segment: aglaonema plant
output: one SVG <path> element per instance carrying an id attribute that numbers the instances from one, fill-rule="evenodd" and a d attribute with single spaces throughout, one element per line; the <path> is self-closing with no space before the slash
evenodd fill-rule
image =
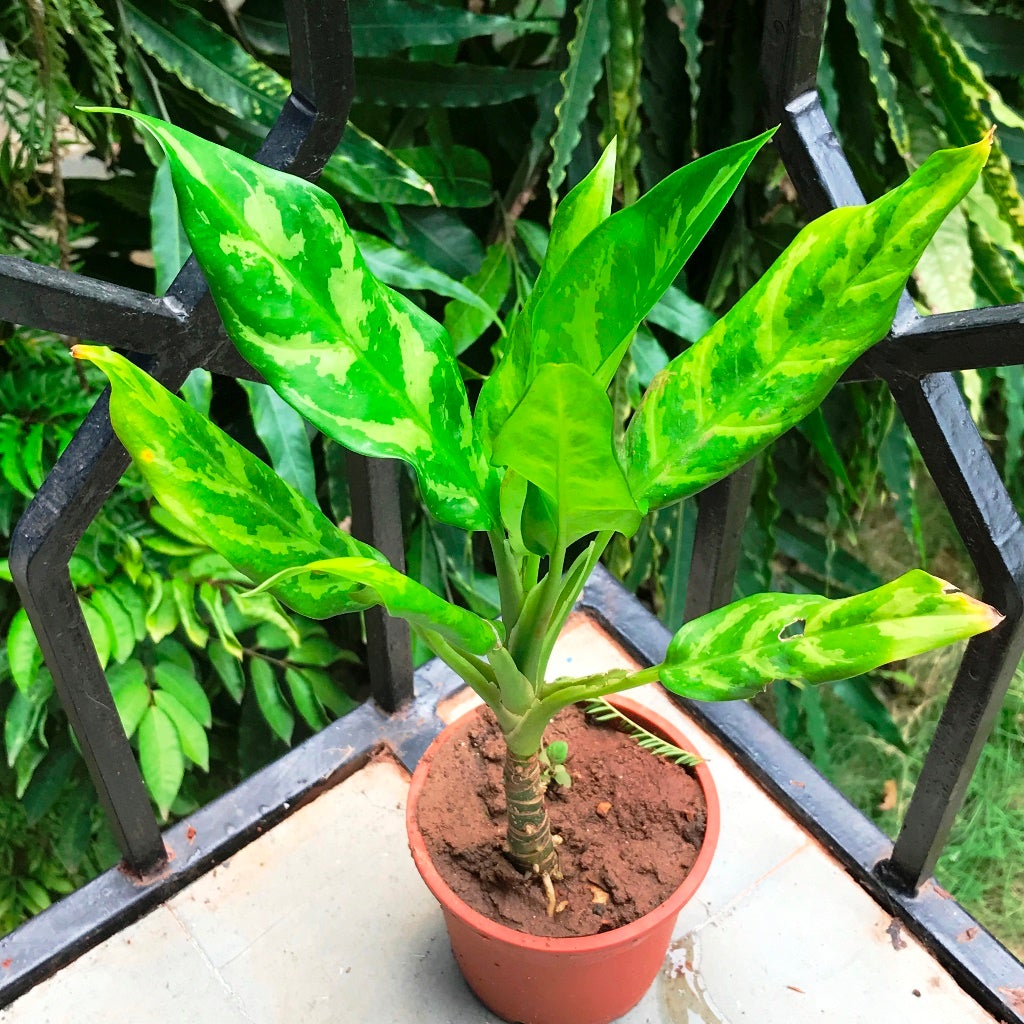
<path id="1" fill-rule="evenodd" d="M 258 585 L 300 613 L 320 618 L 380 605 L 401 618 L 491 707 L 505 738 L 509 857 L 552 887 L 560 872 L 547 812 L 540 754 L 546 725 L 561 708 L 658 679 L 677 694 L 708 701 L 748 697 L 776 678 L 813 683 L 850 676 L 990 629 L 1000 613 L 919 570 L 868 593 L 840 600 L 779 593 L 754 595 L 684 625 L 671 641 L 664 663 L 638 671 L 616 670 L 583 678 L 545 678 L 554 642 L 584 585 L 616 531 L 630 536 L 647 512 L 692 495 L 740 466 L 817 406 L 847 366 L 888 331 L 903 286 L 933 232 L 978 177 L 992 140 L 934 154 L 899 188 L 867 206 L 835 210 L 806 227 L 759 283 L 697 343 L 669 363 L 655 378 L 618 444 L 607 389 L 640 321 L 672 281 L 725 204 L 770 132 L 695 161 L 669 176 L 634 204 L 611 215 L 615 156 L 612 148 L 557 208 L 544 263 L 530 297 L 504 330 L 503 355 L 471 408 L 450 340 L 430 315 L 371 276 L 336 203 L 313 184 L 263 167 L 160 121 L 133 114 L 166 149 L 186 229 L 229 333 L 241 353 L 288 402 L 326 435 L 364 455 L 399 458 L 414 468 L 425 505 L 437 520 L 488 536 L 500 587 L 501 617 L 492 621 L 450 603 L 390 566 L 382 554 L 344 532 L 261 462 L 124 358 L 104 348 L 79 344 L 74 352 L 101 367 L 110 378 L 112 424 L 164 506 Z"/>

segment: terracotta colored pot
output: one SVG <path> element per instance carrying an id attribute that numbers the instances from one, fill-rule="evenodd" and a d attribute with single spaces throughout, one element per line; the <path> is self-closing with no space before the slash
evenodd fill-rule
<path id="1" fill-rule="evenodd" d="M 461 720 L 444 730 L 428 748 L 413 774 L 406 817 L 410 848 L 417 868 L 443 910 L 455 959 L 468 984 L 487 1007 L 504 1019 L 522 1024 L 607 1024 L 633 1008 L 654 981 L 666 955 L 678 915 L 707 873 L 719 835 L 720 805 L 707 765 L 701 764 L 695 770 L 707 803 L 707 829 L 697 859 L 684 881 L 662 905 L 632 923 L 610 931 L 580 938 L 536 937 L 496 923 L 470 907 L 451 890 L 431 862 L 416 823 L 416 807 L 436 752 L 457 733 Z M 636 721 L 685 749 L 694 747 L 674 725 L 634 701 L 615 696 L 613 702 Z"/>

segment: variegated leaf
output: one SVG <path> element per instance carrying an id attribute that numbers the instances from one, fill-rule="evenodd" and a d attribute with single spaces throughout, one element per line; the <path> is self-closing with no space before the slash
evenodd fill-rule
<path id="1" fill-rule="evenodd" d="M 487 529 L 497 519 L 497 486 L 474 435 L 467 397 L 451 344 L 444 329 L 415 305 L 377 280 L 370 272 L 336 203 L 327 193 L 304 180 L 259 165 L 242 156 L 145 115 L 130 114 L 152 132 L 167 152 L 185 228 L 229 334 L 241 353 L 288 402 L 328 436 L 364 455 L 400 458 L 414 467 L 427 505 L 438 519 L 468 529 Z"/>
<path id="2" fill-rule="evenodd" d="M 846 367 L 888 331 L 903 287 L 926 244 L 950 209 L 962 198 L 978 176 L 992 144 L 988 138 L 972 146 L 933 154 L 903 185 L 869 205 L 836 209 L 808 225 L 762 278 L 699 342 L 682 353 L 654 378 L 624 438 L 628 481 L 637 500 L 655 508 L 700 490 L 733 471 L 818 405 Z"/>
<path id="3" fill-rule="evenodd" d="M 381 554 L 335 527 L 325 516 L 252 454 L 118 353 L 103 347 L 76 345 L 74 355 L 91 360 L 106 373 L 111 383 L 110 412 L 112 425 L 162 505 L 184 525 L 251 579 L 259 583 L 285 568 L 319 559 L 346 556 L 364 557 L 385 563 Z M 322 618 L 346 609 L 339 600 L 337 583 L 329 587 L 307 576 L 292 579 L 274 591 L 280 599 L 302 614 Z M 353 584 L 347 596 L 348 609 L 362 609 L 369 603 L 360 586 Z"/>
<path id="4" fill-rule="evenodd" d="M 732 195 L 751 160 L 773 133 L 769 132 L 696 160 L 664 179 L 637 202 L 602 221 L 574 247 L 531 306 L 503 358 L 481 391 L 477 408 L 478 427 L 485 442 L 492 441 L 542 366 L 548 363 L 575 364 L 594 377 L 602 388 L 607 387 L 639 324 L 668 287 Z"/>
<path id="5" fill-rule="evenodd" d="M 856 676 L 885 664 L 985 632 L 999 623 L 1004 617 L 994 609 L 920 570 L 913 570 L 893 582 L 857 596 L 836 600 L 813 595 L 757 594 L 686 623 L 670 643 L 660 677 L 665 686 L 682 696 L 702 700 L 727 700 L 749 697 L 776 678 L 817 683 Z"/>
<path id="6" fill-rule="evenodd" d="M 391 615 L 405 619 L 413 625 L 434 631 L 472 654 L 484 654 L 494 649 L 499 642 L 499 634 L 494 624 L 439 597 L 423 585 L 387 565 L 369 558 L 344 557 L 314 561 L 285 570 L 267 580 L 252 593 L 276 589 L 295 577 L 327 580 L 322 587 L 328 596 L 332 580 L 338 591 L 339 611 L 343 611 L 353 584 L 362 585 L 367 605 L 382 603 Z"/>
<path id="7" fill-rule="evenodd" d="M 505 355 L 486 382 L 478 399 L 476 416 L 484 443 L 493 441 L 492 435 L 522 394 L 523 373 L 529 362 L 532 314 L 537 302 L 576 247 L 610 215 L 615 178 L 616 142 L 613 138 L 593 169 L 566 196 L 556 209 L 538 277 L 510 331 L 505 344 Z M 492 407 L 501 410 L 496 417 L 491 414 Z"/>
<path id="8" fill-rule="evenodd" d="M 495 440 L 493 459 L 497 464 L 511 467 L 518 475 L 542 490 L 553 506 L 556 537 L 548 539 L 548 552 L 558 543 L 565 545 L 593 531 L 615 530 L 631 536 L 642 518 L 630 493 L 614 451 L 612 437 L 612 409 L 605 390 L 587 373 L 574 365 L 554 364 L 543 367 Z"/>

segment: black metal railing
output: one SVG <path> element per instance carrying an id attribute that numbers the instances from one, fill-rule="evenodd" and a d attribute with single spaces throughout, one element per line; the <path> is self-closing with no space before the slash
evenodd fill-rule
<path id="1" fill-rule="evenodd" d="M 75 547 L 128 466 L 128 456 L 111 429 L 105 392 L 52 471 L 13 532 L 10 556 L 11 572 L 127 865 L 141 876 L 159 870 L 166 858 L 163 839 L 71 584 L 67 565 Z M 0 316 L 9 321 L 120 346 L 141 357 L 149 371 L 173 391 L 196 366 L 248 379 L 259 379 L 227 340 L 203 277 L 192 257 L 160 300 L 142 293 L 8 257 L 0 257 Z M 340 139 L 353 98 L 353 61 L 346 0 L 292 1 L 285 6 L 293 54 L 292 92 L 255 158 L 264 163 L 315 180 Z M 398 508 L 397 474 L 392 464 L 372 464 L 354 455 L 349 465 L 354 495 L 353 529 L 402 565 L 404 552 L 396 516 L 372 515 L 370 506 Z M 387 658 L 371 657 L 371 684 L 376 701 L 391 711 L 411 694 L 411 659 L 406 626 L 379 611 L 366 617 L 372 651 L 387 651 Z"/>
<path id="2" fill-rule="evenodd" d="M 835 801 L 825 780 L 788 793 L 783 781 L 796 754 L 746 706 L 693 707 L 693 713 L 739 754 L 757 778 L 818 834 L 869 890 L 922 935 L 977 998 L 1009 1020 L 1024 1021 L 999 994 L 1000 985 L 1022 985 L 1011 958 L 990 940 L 959 949 L 949 932 L 964 912 L 935 910 L 920 885 L 930 876 L 1024 646 L 1024 530 L 949 371 L 1024 363 L 1024 305 L 920 318 L 905 295 L 890 335 L 847 372 L 845 380 L 881 379 L 889 386 L 978 572 L 985 598 L 1007 616 L 1001 627 L 969 644 L 899 836 L 892 847 L 855 810 Z M 17 526 L 11 550 L 11 570 L 128 866 L 139 877 L 153 876 L 166 862 L 165 846 L 180 843 L 174 828 L 162 837 L 70 582 L 67 560 L 126 467 L 127 455 L 111 432 L 106 396 L 102 397 Z M 197 365 L 238 377 L 256 376 L 227 343 L 199 270 L 190 260 L 163 299 L 0 256 L 0 317 L 23 325 L 88 337 L 133 352 L 172 389 Z M 806 210 L 812 214 L 864 200 L 821 106 L 816 85 L 827 0 L 768 0 L 762 56 L 767 122 L 782 124 L 775 141 Z M 257 159 L 314 179 L 341 136 L 352 97 L 352 58 L 345 0 L 291 0 L 286 5 L 292 47 L 293 91 Z M 237 842 L 259 827 L 256 806 L 281 807 L 282 774 L 301 770 L 304 776 L 290 792 L 307 792 L 358 762 L 379 737 L 388 737 L 411 764 L 425 741 L 424 716 L 413 696 L 408 633 L 380 612 L 368 617 L 367 634 L 374 703 L 337 726 L 348 740 L 346 759 L 331 758 L 318 738 L 257 780 L 260 798 L 240 797 L 229 805 L 238 821 Z M 730 601 L 754 473 L 748 466 L 701 495 L 685 614 L 690 618 Z M 402 565 L 403 555 L 396 466 L 352 457 L 353 530 Z M 99 925 L 88 914 L 69 917 L 65 930 L 40 924 L 30 933 L 36 948 L 15 983 L 0 982 L 0 1005 L 67 957 L 42 946 L 94 941 L 139 907 L 153 905 L 160 887 L 123 888 L 118 911 Z M 615 615 L 617 629 L 642 657 L 655 661 L 666 638 L 635 603 L 600 574 L 584 599 L 600 617 Z M 416 678 L 436 696 L 455 685 L 443 669 L 429 668 Z"/>

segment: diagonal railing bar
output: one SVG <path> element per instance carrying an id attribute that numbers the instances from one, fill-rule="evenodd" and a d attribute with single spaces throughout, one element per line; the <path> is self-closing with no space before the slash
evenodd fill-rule
<path id="1" fill-rule="evenodd" d="M 128 456 L 111 431 L 106 391 L 56 464 L 15 530 L 11 546 L 10 569 L 119 845 L 129 866 L 141 875 L 159 866 L 166 856 L 160 832 L 71 584 L 67 560 L 128 465 Z M 137 293 L 39 268 L 12 267 L 9 260 L 1 267 L 0 316 L 33 326 L 64 327 L 81 337 L 86 321 L 91 339 L 151 353 L 142 362 L 167 388 L 178 389 L 192 368 L 205 365 L 220 369 L 234 367 L 219 318 L 198 265 L 190 257 L 162 300 L 154 300 Z M 346 0 L 292 0 L 285 6 L 296 66 L 294 89 L 256 157 L 263 162 L 314 179 L 341 137 L 353 96 L 353 66 Z M 87 321 L 76 315 L 73 326 L 64 319 L 73 308 L 80 314 L 85 308 Z"/>
<path id="2" fill-rule="evenodd" d="M 887 879 L 909 892 L 921 885 L 933 872 L 964 799 L 968 785 L 1024 650 L 1024 527 L 989 456 L 954 378 L 945 372 L 918 379 L 899 378 L 888 381 L 891 390 L 980 578 L 983 599 L 1003 612 L 1006 620 L 993 632 L 973 638 L 965 652 L 912 797 L 890 860 L 881 868 Z"/>

